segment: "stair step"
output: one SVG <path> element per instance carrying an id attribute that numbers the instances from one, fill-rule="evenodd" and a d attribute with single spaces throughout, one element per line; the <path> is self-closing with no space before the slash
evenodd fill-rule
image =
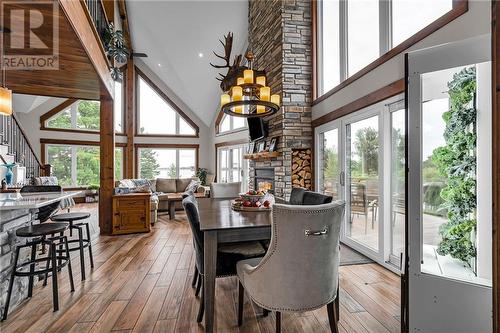
<path id="1" fill-rule="evenodd" d="M 15 161 L 15 155 L 9 154 L 0 154 L 2 156 L 6 163 L 11 164 L 9 163 L 14 163 Z"/>
<path id="2" fill-rule="evenodd" d="M 8 146 L 3 144 L 0 144 L 0 155 L 4 155 L 8 154 Z"/>

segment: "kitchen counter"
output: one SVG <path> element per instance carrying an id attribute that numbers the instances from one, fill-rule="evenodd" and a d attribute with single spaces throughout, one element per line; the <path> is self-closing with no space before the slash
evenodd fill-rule
<path id="1" fill-rule="evenodd" d="M 82 191 L 69 191 L 67 192 L 57 192 L 35 193 L 0 193 L 0 211 L 4 211 L 20 209 L 37 209 L 46 205 L 69 198 L 77 195 L 82 193 Z"/>

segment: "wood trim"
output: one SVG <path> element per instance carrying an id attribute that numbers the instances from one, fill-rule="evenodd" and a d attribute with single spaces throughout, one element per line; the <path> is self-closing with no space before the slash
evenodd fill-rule
<path id="1" fill-rule="evenodd" d="M 135 103 L 135 68 L 133 59 L 129 59 L 126 70 L 125 83 L 125 131 L 127 138 L 127 147 L 124 155 L 125 159 L 124 168 L 124 177 L 129 178 L 134 178 L 134 173 L 135 162 L 134 159 L 134 133 L 135 123 L 134 119 L 135 109 L 134 111 Z"/>
<path id="2" fill-rule="evenodd" d="M 312 0 L 311 3 L 312 31 L 312 99 L 314 102 L 317 98 L 317 81 L 318 77 L 317 72 L 317 49 L 318 45 L 317 40 L 317 0 Z"/>
<path id="3" fill-rule="evenodd" d="M 118 8 L 119 12 L 122 22 L 122 24 L 125 40 L 130 50 L 133 52 L 133 47 L 132 47 L 130 30 L 128 16 L 126 5 L 126 0 L 116 0 L 118 3 Z"/>
<path id="4" fill-rule="evenodd" d="M 453 9 L 448 12 L 415 34 L 387 52 L 339 84 L 321 96 L 318 97 L 313 100 L 312 105 L 315 105 L 328 98 L 334 94 L 362 77 L 384 63 L 396 56 L 443 27 L 468 11 L 468 0 L 453 0 Z M 313 70 L 313 78 L 317 78 L 318 76 L 315 70 Z M 319 94 L 317 90 L 313 93 L 316 97 Z M 317 85 L 318 84 L 314 84 L 313 88 L 317 89 Z M 316 26 L 313 30 L 314 32 L 317 28 Z M 316 24 L 317 20 L 312 21 Z M 317 43 L 313 48 L 317 46 Z"/>
<path id="5" fill-rule="evenodd" d="M 221 122 L 224 115 L 224 114 L 225 113 L 220 110 L 217 115 L 217 117 L 215 121 L 215 133 L 216 135 L 220 133 L 220 129 L 219 128 L 220 122 Z"/>
<path id="6" fill-rule="evenodd" d="M 199 135 L 178 135 L 170 134 L 172 135 L 153 134 L 135 134 L 135 137 L 141 137 L 160 138 L 199 138 Z"/>
<path id="7" fill-rule="evenodd" d="M 401 79 L 394 82 L 369 94 L 343 106 L 324 115 L 312 121 L 312 127 L 314 128 L 359 110 L 366 107 L 374 104 L 401 93 L 405 92 L 405 79 Z"/>
<path id="8" fill-rule="evenodd" d="M 40 125 L 41 129 L 46 127 L 45 126 L 45 122 L 55 115 L 67 108 L 77 101 L 77 99 L 72 99 L 72 98 L 64 101 L 47 112 L 41 115 L 40 118 Z"/>
<path id="9" fill-rule="evenodd" d="M 64 132 L 75 133 L 90 134 L 99 135 L 100 131 L 98 130 L 93 130 L 95 131 L 90 130 L 74 129 L 58 128 L 54 128 L 41 126 L 40 129 L 40 130 L 45 131 Z"/>
<path id="10" fill-rule="evenodd" d="M 237 139 L 239 140 L 226 141 L 217 143 L 216 142 L 214 146 L 215 150 L 215 158 L 214 177 L 214 181 L 218 180 L 217 179 L 218 173 L 218 158 L 217 149 L 221 147 L 231 146 L 240 144 L 249 143 L 249 139 Z"/>
<path id="11" fill-rule="evenodd" d="M 135 117 L 136 121 L 135 130 L 135 136 L 161 137 L 199 137 L 199 126 L 192 120 L 187 116 L 185 112 L 166 95 L 152 80 L 137 67 L 135 67 L 136 76 L 135 83 Z M 139 116 L 139 109 L 138 105 L 139 101 L 139 89 L 137 85 L 138 81 L 138 75 L 157 93 L 174 108 L 177 113 L 187 122 L 194 128 L 196 133 L 194 136 L 172 135 L 164 135 L 140 134 L 137 132 L 137 128 Z"/>
<path id="12" fill-rule="evenodd" d="M 98 146 L 100 145 L 100 141 L 80 140 L 71 140 L 57 139 L 41 138 L 40 141 L 41 144 L 49 144 L 70 145 L 91 146 Z M 126 143 L 115 142 L 115 147 L 126 147 Z"/>
<path id="13" fill-rule="evenodd" d="M 115 1 L 113 0 L 101 0 L 102 7 L 103 7 L 106 18 L 108 22 L 114 22 L 114 5 Z"/>
<path id="14" fill-rule="evenodd" d="M 61 8 L 73 28 L 94 68 L 100 79 L 103 87 L 105 88 L 105 92 L 100 91 L 102 96 L 113 96 L 113 81 L 110 72 L 110 65 L 105 53 L 104 49 L 96 30 L 90 17 L 86 6 L 83 1 L 67 0 L 58 0 Z M 101 52 L 95 52 L 98 48 Z"/>
<path id="15" fill-rule="evenodd" d="M 500 24 L 500 1 L 492 1 L 492 87 L 493 91 L 492 106 L 492 197 L 493 204 L 492 211 L 492 261 L 493 283 L 492 299 L 493 307 L 493 332 L 500 332 L 500 183 L 500 131 L 499 127 L 500 121 Z"/>
<path id="16" fill-rule="evenodd" d="M 135 164 L 135 178 L 139 178 L 139 158 L 138 154 L 140 148 L 155 148 L 162 149 L 160 148 L 171 149 L 195 149 L 195 154 L 196 158 L 195 163 L 195 169 L 198 170 L 199 168 L 199 144 L 157 144 L 143 143 L 134 144 L 135 158 L 136 163 Z"/>

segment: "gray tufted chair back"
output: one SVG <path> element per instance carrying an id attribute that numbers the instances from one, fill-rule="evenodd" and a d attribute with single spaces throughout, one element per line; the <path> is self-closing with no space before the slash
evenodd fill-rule
<path id="1" fill-rule="evenodd" d="M 210 186 L 210 194 L 211 198 L 226 198 L 230 199 L 237 198 L 239 195 L 241 187 L 241 182 L 233 182 L 231 183 L 212 183 Z"/>
<path id="2" fill-rule="evenodd" d="M 278 311 L 304 311 L 319 308 L 333 301 L 336 297 L 338 282 L 340 228 L 345 206 L 344 201 L 336 201 L 328 204 L 310 206 L 306 205 L 296 206 L 277 204 L 273 206 L 272 236 L 270 246 L 267 253 L 257 266 L 253 266 L 249 264 L 238 263 L 238 274 L 242 283 L 249 294 L 256 303 L 267 309 Z"/>

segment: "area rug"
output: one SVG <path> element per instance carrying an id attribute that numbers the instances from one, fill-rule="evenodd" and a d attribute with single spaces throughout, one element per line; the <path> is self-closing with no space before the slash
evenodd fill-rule
<path id="1" fill-rule="evenodd" d="M 371 263 L 375 262 L 374 261 L 353 249 L 349 247 L 344 244 L 340 244 L 340 266 L 355 265 Z"/>

